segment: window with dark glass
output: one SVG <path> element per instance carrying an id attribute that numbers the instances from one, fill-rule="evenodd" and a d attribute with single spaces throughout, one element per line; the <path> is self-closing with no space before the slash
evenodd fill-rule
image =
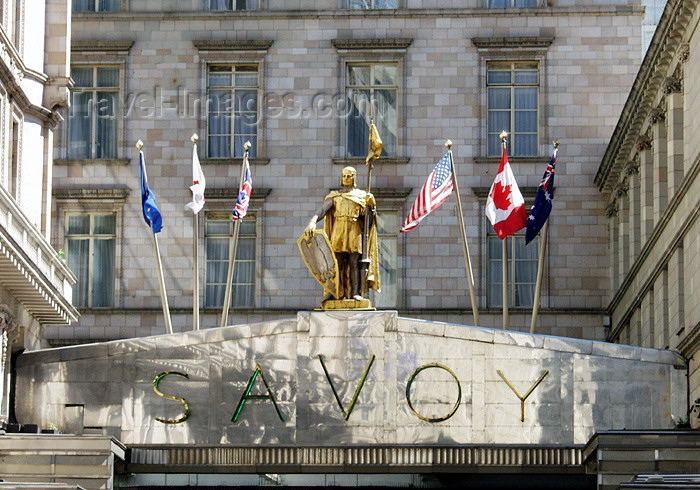
<path id="1" fill-rule="evenodd" d="M 258 0 L 205 0 L 204 9 L 211 11 L 250 10 L 258 10 Z"/>
<path id="2" fill-rule="evenodd" d="M 229 212 L 222 213 L 208 213 L 206 219 L 206 266 L 205 307 L 223 307 L 228 271 L 228 262 L 234 223 Z M 255 306 L 256 240 L 256 219 L 254 214 L 249 213 L 240 224 L 239 236 L 236 250 L 234 272 L 232 284 L 231 306 L 241 308 Z"/>
<path id="3" fill-rule="evenodd" d="M 377 231 L 381 287 L 381 293 L 370 290 L 369 295 L 374 307 L 381 308 L 398 308 L 398 244 L 399 222 L 398 211 L 393 210 L 385 211 L 380 210 L 377 214 Z"/>
<path id="4" fill-rule="evenodd" d="M 508 297 L 510 307 L 531 307 L 533 303 L 537 272 L 538 252 L 538 241 L 534 240 L 526 246 L 524 233 L 519 233 L 506 237 L 507 243 Z M 487 238 L 488 242 L 488 307 L 499 307 L 503 306 L 502 281 L 502 240 L 496 235 L 490 233 Z"/>
<path id="5" fill-rule="evenodd" d="M 346 90 L 348 102 L 347 127 L 347 157 L 363 157 L 367 155 L 369 140 L 369 123 L 372 116 L 383 144 L 383 156 L 395 157 L 397 148 L 398 121 L 397 106 L 398 78 L 398 65 L 395 63 L 349 64 Z"/>
<path id="6" fill-rule="evenodd" d="M 538 152 L 538 102 L 539 76 L 537 63 L 521 62 L 494 62 L 488 64 L 487 69 L 488 119 L 487 124 L 488 128 L 487 143 L 489 156 L 499 156 L 501 152 L 501 140 L 499 136 L 502 131 L 506 131 L 510 134 L 509 139 L 509 156 L 536 156 Z"/>
<path id="7" fill-rule="evenodd" d="M 71 67 L 71 73 L 74 83 L 71 95 L 71 104 L 68 121 L 68 158 L 84 159 L 95 158 L 117 158 L 117 148 L 118 122 L 117 118 L 119 87 L 119 68 L 115 67 Z"/>
<path id="8" fill-rule="evenodd" d="M 533 7 L 537 7 L 538 3 L 538 0 L 488 0 L 488 8 L 518 8 Z"/>
<path id="9" fill-rule="evenodd" d="M 258 113 L 258 65 L 209 65 L 208 71 L 207 126 L 208 133 L 207 152 L 208 158 L 221 158 L 242 157 L 244 153 L 244 143 L 249 140 L 252 145 L 249 156 L 256 157 Z"/>
<path id="10" fill-rule="evenodd" d="M 77 281 L 73 289 L 73 304 L 77 307 L 92 308 L 113 306 L 115 269 L 116 217 L 114 213 L 78 213 L 66 215 L 65 240 L 67 264 L 77 277 Z"/>
<path id="11" fill-rule="evenodd" d="M 394 9 L 398 8 L 398 0 L 347 0 L 347 8 L 350 9 L 364 10 L 371 9 Z"/>
<path id="12" fill-rule="evenodd" d="M 75 12 L 109 12 L 107 11 L 115 12 L 120 10 L 120 0 L 72 0 L 72 11 Z"/>

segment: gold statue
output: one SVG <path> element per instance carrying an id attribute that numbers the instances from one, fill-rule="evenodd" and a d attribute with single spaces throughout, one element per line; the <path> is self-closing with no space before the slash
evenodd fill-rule
<path id="1" fill-rule="evenodd" d="M 310 243 L 315 233 L 317 221 L 324 219 L 324 230 L 336 259 L 338 268 L 337 289 L 323 287 L 326 293 L 322 301 L 322 305 L 331 300 L 346 300 L 345 306 L 334 303 L 332 307 L 366 308 L 371 306 L 368 300 L 364 299 L 364 292 L 370 288 L 380 291 L 377 240 L 376 213 L 376 204 L 372 194 L 356 187 L 356 170 L 349 166 L 342 170 L 341 180 L 342 190 L 330 192 L 325 198 L 321 207 L 311 219 L 299 241 L 301 250 L 303 241 Z"/>

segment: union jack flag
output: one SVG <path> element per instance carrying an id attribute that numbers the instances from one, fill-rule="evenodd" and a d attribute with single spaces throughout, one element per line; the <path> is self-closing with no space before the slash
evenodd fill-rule
<path id="1" fill-rule="evenodd" d="M 534 203 L 527 220 L 526 227 L 526 244 L 534 239 L 544 225 L 552 209 L 552 201 L 554 197 L 554 179 L 557 150 L 556 148 L 545 171 L 537 192 Z"/>
<path id="2" fill-rule="evenodd" d="M 247 212 L 252 191 L 252 182 L 247 151 L 244 156 L 243 164 L 245 168 L 245 175 L 244 179 L 241 183 L 236 204 L 232 211 L 232 219 L 235 220 L 243 219 Z"/>
<path id="3" fill-rule="evenodd" d="M 453 185 L 452 172 L 449 151 L 436 165 L 428 177 L 409 213 L 403 226 L 400 231 L 405 232 L 410 230 L 417 226 L 419 222 L 431 212 L 441 205 L 451 194 L 453 190 Z"/>

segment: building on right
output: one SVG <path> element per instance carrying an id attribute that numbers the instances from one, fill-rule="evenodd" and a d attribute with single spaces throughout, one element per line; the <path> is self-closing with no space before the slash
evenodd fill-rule
<path id="1" fill-rule="evenodd" d="M 700 77 L 700 38 L 698 31 L 700 12 L 697 0 L 680 0 L 667 3 L 595 178 L 599 191 L 608 198 L 607 213 L 608 220 L 611 291 L 609 307 L 610 320 L 609 341 L 649 347 L 674 349 L 680 352 L 688 364 L 689 392 L 689 411 L 700 396 L 700 356 L 695 355 L 700 347 L 700 296 L 696 293 L 700 279 L 700 187 Z M 697 427 L 700 422 L 697 411 L 689 415 L 692 426 Z M 686 419 L 689 414 L 674 414 L 679 419 Z"/>

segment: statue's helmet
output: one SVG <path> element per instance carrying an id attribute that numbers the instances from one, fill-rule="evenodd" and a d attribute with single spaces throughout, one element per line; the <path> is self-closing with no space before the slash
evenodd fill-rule
<path id="1" fill-rule="evenodd" d="M 356 175 L 357 173 L 355 168 L 349 166 L 342 169 L 341 178 L 341 185 L 345 186 L 349 186 L 356 187 Z"/>

